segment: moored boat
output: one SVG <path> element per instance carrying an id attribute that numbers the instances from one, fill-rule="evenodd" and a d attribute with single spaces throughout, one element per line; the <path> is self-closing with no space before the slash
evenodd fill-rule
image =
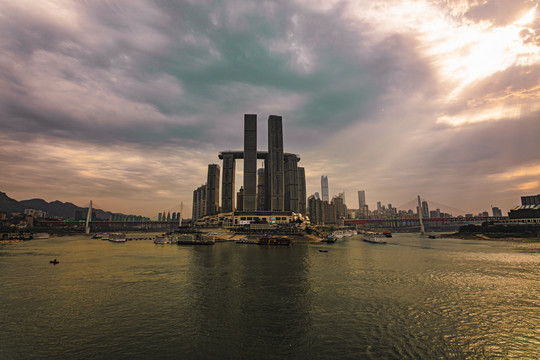
<path id="1" fill-rule="evenodd" d="M 365 233 L 363 236 L 363 240 L 367 242 L 378 244 L 385 244 L 387 243 L 385 234 L 380 233 Z"/>
<path id="2" fill-rule="evenodd" d="M 111 233 L 109 236 L 109 241 L 116 243 L 123 243 L 127 241 L 126 237 L 124 233 L 116 232 L 115 233 Z"/>
<path id="3" fill-rule="evenodd" d="M 388 238 L 392 237 L 392 235 L 390 231 L 385 231 L 384 230 L 383 235 Z"/>
<path id="4" fill-rule="evenodd" d="M 285 245 L 290 246 L 293 244 L 291 238 L 287 236 L 271 236 L 265 235 L 259 238 L 258 239 L 257 244 L 260 245 Z"/>
<path id="5" fill-rule="evenodd" d="M 183 234 L 185 235 L 181 235 L 177 241 L 178 246 L 179 245 L 214 245 L 215 243 L 215 235 L 211 234 Z"/>
<path id="6" fill-rule="evenodd" d="M 103 235 L 102 233 L 101 240 L 107 240 L 107 242 L 110 238 L 108 233 L 104 233 Z"/>
<path id="7" fill-rule="evenodd" d="M 333 235 L 328 235 L 328 236 L 322 239 L 321 242 L 331 243 L 335 243 L 336 241 L 336 237 Z"/>

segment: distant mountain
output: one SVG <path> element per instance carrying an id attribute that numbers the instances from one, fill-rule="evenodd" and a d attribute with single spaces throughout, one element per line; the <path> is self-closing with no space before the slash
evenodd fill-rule
<path id="1" fill-rule="evenodd" d="M 77 211 L 82 211 L 82 215 L 85 219 L 89 207 L 80 207 L 68 202 L 64 203 L 57 200 L 49 203 L 42 199 L 34 199 L 19 201 L 10 198 L 5 192 L 0 192 L 0 210 L 9 213 L 18 212 L 22 213 L 26 209 L 33 209 L 45 211 L 49 217 L 60 217 L 71 220 L 74 220 Z M 98 209 L 93 209 L 97 219 L 109 220 L 111 212 Z"/>

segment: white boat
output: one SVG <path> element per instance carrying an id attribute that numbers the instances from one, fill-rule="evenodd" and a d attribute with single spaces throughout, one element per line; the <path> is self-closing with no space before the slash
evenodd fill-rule
<path id="1" fill-rule="evenodd" d="M 337 239 L 335 240 L 339 240 L 342 239 L 344 235 L 343 231 L 336 231 L 331 234 Z"/>
<path id="2" fill-rule="evenodd" d="M 343 233 L 344 237 L 351 237 L 353 236 L 353 232 L 351 230 L 347 230 Z"/>
<path id="3" fill-rule="evenodd" d="M 109 238 L 109 234 L 108 233 L 104 233 L 103 235 L 102 233 L 101 240 L 107 240 L 108 242 Z"/>
<path id="4" fill-rule="evenodd" d="M 33 235 L 33 239 L 47 239 L 49 238 L 49 234 L 47 233 L 36 233 L 34 234 Z"/>
<path id="5" fill-rule="evenodd" d="M 112 242 L 118 243 L 122 243 L 127 241 L 126 237 L 124 233 L 116 232 L 115 233 L 111 233 L 108 240 Z"/>
<path id="6" fill-rule="evenodd" d="M 372 233 L 365 233 L 363 236 L 363 240 L 367 242 L 378 244 L 385 244 L 387 243 L 385 234 L 380 233 L 376 233 L 370 232 Z"/>

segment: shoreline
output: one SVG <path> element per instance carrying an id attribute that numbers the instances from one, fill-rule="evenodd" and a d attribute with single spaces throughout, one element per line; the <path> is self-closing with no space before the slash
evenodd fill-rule
<path id="1" fill-rule="evenodd" d="M 483 234 L 461 234 L 455 233 L 457 234 L 449 234 L 442 236 L 437 236 L 437 238 L 441 238 L 445 237 L 452 238 L 467 240 L 478 240 L 497 241 L 516 242 L 529 243 L 533 243 L 540 242 L 540 238 L 534 237 L 504 236 L 506 237 L 490 237 Z"/>

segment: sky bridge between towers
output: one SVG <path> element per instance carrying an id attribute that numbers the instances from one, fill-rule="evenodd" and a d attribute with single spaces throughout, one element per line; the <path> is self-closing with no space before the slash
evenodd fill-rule
<path id="1" fill-rule="evenodd" d="M 238 159 L 244 159 L 244 151 L 242 150 L 225 150 L 227 151 L 223 151 L 218 154 L 218 158 L 223 161 L 224 156 L 231 155 L 232 155 L 233 159 L 237 160 Z M 264 160 L 268 158 L 268 151 L 257 151 L 257 159 L 259 159 Z M 297 154 L 287 153 L 283 153 L 284 157 L 291 156 L 295 156 L 297 159 L 297 161 L 300 161 L 300 156 Z"/>

